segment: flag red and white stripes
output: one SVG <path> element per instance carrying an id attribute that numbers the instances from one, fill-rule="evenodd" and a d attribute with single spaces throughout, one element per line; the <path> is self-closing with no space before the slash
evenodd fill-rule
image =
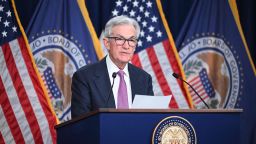
<path id="1" fill-rule="evenodd" d="M 25 42 L 26 38 L 24 32 L 22 34 L 22 29 L 21 25 L 18 25 L 19 22 L 16 11 L 12 7 L 11 1 L 0 1 L 0 7 L 1 5 L 0 16 L 3 21 L 0 21 L 1 26 L 0 43 L 0 143 L 18 143 L 20 144 L 27 143 L 31 144 L 36 143 L 56 143 L 56 134 L 54 126 L 57 122 L 56 117 L 47 100 L 47 94 L 43 87 L 43 83 L 40 79 L 40 77 L 33 62 L 33 58 L 27 43 Z"/>
<path id="2" fill-rule="evenodd" d="M 10 43 L 3 44 L 0 48 L 0 92 L 1 90 L 0 98 L 0 114 L 1 134 L 4 142 L 7 143 L 55 143 L 56 137 L 54 126 L 56 124 L 56 120 L 53 114 L 50 109 L 34 68 L 29 53 L 28 53 L 24 39 L 21 37 L 8 42 Z"/>
<path id="3" fill-rule="evenodd" d="M 181 86 L 183 86 L 179 84 L 178 80 L 172 77 L 172 73 L 175 72 L 177 68 L 174 67 L 176 61 L 172 60 L 172 58 L 169 53 L 170 45 L 168 40 L 155 44 L 153 47 L 146 48 L 148 49 L 143 50 L 136 54 L 134 56 L 132 63 L 140 67 L 149 73 L 152 77 L 152 81 L 155 95 L 173 95 L 173 99 L 172 97 L 170 104 L 170 107 L 175 108 L 189 108 L 189 106 L 185 98 L 183 91 L 181 91 Z"/>

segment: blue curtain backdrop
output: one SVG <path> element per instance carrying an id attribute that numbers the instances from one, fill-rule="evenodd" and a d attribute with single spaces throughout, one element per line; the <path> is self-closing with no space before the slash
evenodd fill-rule
<path id="1" fill-rule="evenodd" d="M 255 15 L 256 11 L 256 5 L 254 0 L 237 0 L 237 4 L 240 17 L 241 24 L 252 58 L 255 65 L 256 59 L 256 19 Z M 175 41 L 179 34 L 182 27 L 189 11 L 194 1 L 195 0 L 161 0 L 164 12 L 170 28 L 172 33 Z M 107 20 L 107 16 L 105 15 L 111 14 L 111 11 L 115 5 L 115 0 L 86 0 L 87 7 L 90 17 L 95 29 L 98 36 L 100 36 L 102 30 Z M 38 0 L 27 0 L 24 2 L 19 0 L 15 0 L 17 7 L 18 12 L 20 16 L 21 22 L 25 30 L 26 29 L 36 7 Z M 256 98 L 255 99 L 256 94 L 252 93 L 251 96 L 247 96 L 244 102 L 244 108 L 255 108 Z M 256 143 L 256 130 L 247 136 L 245 136 L 246 142 L 252 143 Z"/>

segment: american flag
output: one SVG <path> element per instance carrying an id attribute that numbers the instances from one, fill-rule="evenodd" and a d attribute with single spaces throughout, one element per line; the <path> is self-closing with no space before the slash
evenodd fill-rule
<path id="1" fill-rule="evenodd" d="M 164 25 L 166 25 L 166 21 L 163 15 L 161 7 L 160 1 L 142 0 L 126 0 L 124 1 L 118 0 L 114 9 L 112 12 L 112 16 L 126 15 L 137 20 L 140 25 L 141 29 L 140 37 L 138 43 L 132 63 L 148 72 L 152 77 L 154 91 L 155 95 L 173 95 L 169 106 L 172 108 L 190 108 L 191 104 L 188 99 L 187 93 L 184 86 L 182 82 L 178 81 L 171 76 L 173 72 L 181 74 L 182 70 L 181 64 L 178 63 L 179 57 L 170 33 L 168 37 L 168 31 Z"/>
<path id="2" fill-rule="evenodd" d="M 42 86 L 42 80 L 39 79 L 39 76 L 34 62 L 25 37 L 22 33 L 23 29 L 18 25 L 18 21 L 15 17 L 16 12 L 12 5 L 11 1 L 2 0 L 0 3 L 0 143 L 56 143 L 56 133 L 53 126 L 57 123 L 56 118 L 52 111 L 46 98 L 46 92 Z"/>
<path id="3" fill-rule="evenodd" d="M 199 73 L 198 75 L 194 77 L 189 80 L 188 79 L 188 83 L 190 83 L 202 98 L 203 100 L 207 102 L 209 99 L 215 96 L 215 91 L 209 79 L 205 68 L 203 68 Z M 191 88 L 189 88 L 189 92 L 191 93 L 192 99 L 195 105 L 201 106 L 199 105 L 204 105 L 202 101 L 201 100 Z"/>

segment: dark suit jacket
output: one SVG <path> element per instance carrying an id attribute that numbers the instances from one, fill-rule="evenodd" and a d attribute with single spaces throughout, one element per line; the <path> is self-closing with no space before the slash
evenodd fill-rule
<path id="1" fill-rule="evenodd" d="M 99 108 L 115 108 L 115 105 L 113 93 L 111 89 L 111 85 L 107 68 L 106 62 L 106 58 L 105 58 L 97 63 L 91 65 L 87 65 L 83 67 L 74 73 L 72 80 L 72 85 L 71 87 L 72 91 L 71 110 L 72 118 Z M 131 64 L 128 64 L 128 69 L 130 77 L 132 94 L 132 101 L 134 98 L 135 94 L 148 95 L 154 95 L 152 87 L 152 79 L 150 75 L 143 70 L 136 67 Z M 107 101 L 110 92 L 110 96 L 108 102 Z"/>

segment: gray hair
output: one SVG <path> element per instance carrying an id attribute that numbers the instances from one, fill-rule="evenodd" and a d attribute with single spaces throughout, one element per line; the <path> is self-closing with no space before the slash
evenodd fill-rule
<path id="1" fill-rule="evenodd" d="M 136 35 L 137 37 L 135 38 L 138 38 L 140 33 L 140 27 L 137 21 L 132 18 L 130 18 L 124 15 L 120 16 L 117 16 L 110 19 L 107 23 L 105 27 L 104 33 L 104 37 L 107 37 L 111 35 L 112 31 L 112 29 L 114 26 L 126 24 L 131 25 L 133 25 L 136 31 Z"/>

